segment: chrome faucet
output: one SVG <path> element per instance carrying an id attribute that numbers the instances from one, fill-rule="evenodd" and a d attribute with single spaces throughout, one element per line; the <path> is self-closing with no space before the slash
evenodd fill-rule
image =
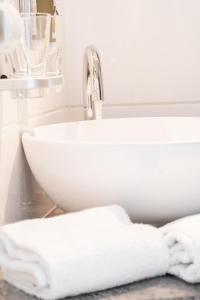
<path id="1" fill-rule="evenodd" d="M 102 117 L 102 104 L 104 100 L 103 97 L 103 85 L 101 67 L 100 59 L 98 53 L 98 52 L 95 47 L 91 46 L 86 49 L 84 57 L 84 74 L 83 84 L 84 102 L 85 116 L 87 120 L 101 119 Z"/>

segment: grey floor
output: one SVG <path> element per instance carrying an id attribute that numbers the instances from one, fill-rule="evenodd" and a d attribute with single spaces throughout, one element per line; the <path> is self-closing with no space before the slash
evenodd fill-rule
<path id="1" fill-rule="evenodd" d="M 109 290 L 71 298 L 67 298 L 65 299 L 84 300 L 130 300 L 184 300 L 200 300 L 200 285 L 189 285 L 175 278 L 168 276 L 165 277 L 157 278 L 140 282 Z M 0 282 L 0 300 L 32 300 L 37 298 L 29 296 L 18 290 L 12 287 L 8 284 L 2 280 Z"/>

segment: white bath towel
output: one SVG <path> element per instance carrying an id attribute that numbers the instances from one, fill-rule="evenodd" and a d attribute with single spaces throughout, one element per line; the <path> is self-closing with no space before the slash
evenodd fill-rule
<path id="1" fill-rule="evenodd" d="M 200 215 L 195 215 L 178 220 L 168 224 L 160 229 L 164 236 L 165 242 L 169 249 L 169 268 L 168 273 L 176 276 L 190 283 L 200 283 Z"/>
<path id="2" fill-rule="evenodd" d="M 132 224 L 125 212 L 118 206 L 99 208 L 87 210 L 77 213 L 68 214 L 48 219 L 43 219 L 31 220 L 5 226 L 0 229 L 0 264 L 3 270 L 5 279 L 10 283 L 20 289 L 30 294 L 43 299 L 56 299 L 109 288 L 132 282 L 151 277 L 162 275 L 166 273 L 168 266 L 168 252 L 163 240 L 163 237 L 159 230 L 149 225 L 142 225 Z"/>

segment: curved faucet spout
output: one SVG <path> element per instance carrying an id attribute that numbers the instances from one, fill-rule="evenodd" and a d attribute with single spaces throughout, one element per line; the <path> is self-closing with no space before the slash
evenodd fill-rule
<path id="1" fill-rule="evenodd" d="M 102 76 L 100 59 L 98 53 L 98 52 L 95 47 L 91 46 L 86 49 L 84 57 L 84 78 L 83 83 L 84 103 L 84 107 L 86 115 L 86 119 L 90 120 L 95 119 L 101 119 L 102 111 L 102 102 L 104 101 L 103 96 L 103 83 Z"/>

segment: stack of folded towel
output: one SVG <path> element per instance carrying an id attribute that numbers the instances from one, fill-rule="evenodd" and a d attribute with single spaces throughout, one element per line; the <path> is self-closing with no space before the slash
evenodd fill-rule
<path id="1" fill-rule="evenodd" d="M 184 218 L 166 225 L 158 229 L 150 225 L 132 224 L 126 212 L 120 207 L 116 205 L 108 207 L 103 207 L 85 210 L 81 212 L 68 214 L 48 219 L 29 220 L 0 227 L 0 264 L 6 281 L 26 292 L 43 299 L 56 299 L 110 288 L 144 279 L 162 275 L 168 273 L 179 277 L 190 283 L 200 282 L 200 215 Z"/>
<path id="2" fill-rule="evenodd" d="M 148 278 L 166 274 L 168 267 L 168 244 L 163 243 L 163 232 L 150 225 L 132 224 L 124 210 L 118 206 L 111 206 L 86 210 L 78 213 L 72 213 L 48 219 L 41 219 L 24 221 L 14 224 L 7 225 L 0 228 L 0 265 L 4 274 L 5 280 L 20 289 L 30 294 L 43 299 L 56 299 L 109 288 Z"/>
<path id="3" fill-rule="evenodd" d="M 200 283 L 200 215 L 195 215 L 178 220 L 166 225 L 160 229 L 164 236 L 164 240 L 169 250 L 169 264 L 168 273 L 176 276 L 190 283 Z"/>

